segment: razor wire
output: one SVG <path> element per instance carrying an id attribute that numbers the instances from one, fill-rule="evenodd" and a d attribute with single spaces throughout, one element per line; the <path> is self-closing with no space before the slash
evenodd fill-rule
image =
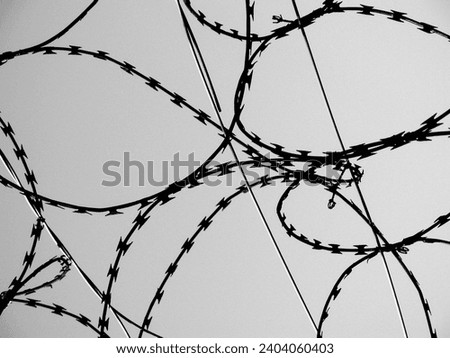
<path id="1" fill-rule="evenodd" d="M 416 290 L 427 324 L 430 337 L 437 337 L 437 332 L 433 325 L 430 306 L 422 289 L 412 270 L 403 262 L 402 255 L 407 255 L 410 247 L 417 243 L 450 245 L 450 240 L 427 236 L 433 229 L 446 225 L 450 220 L 450 212 L 444 213 L 423 229 L 396 242 L 388 242 L 379 228 L 361 208 L 343 193 L 343 188 L 357 185 L 365 178 L 360 166 L 349 160 L 364 160 L 387 150 L 393 150 L 417 142 L 424 144 L 438 138 L 450 137 L 450 128 L 441 129 L 449 119 L 450 109 L 440 114 L 430 114 L 417 129 L 398 133 L 375 141 L 354 145 L 339 151 L 324 151 L 322 155 L 312 155 L 305 147 L 290 152 L 281 144 L 269 142 L 247 129 L 241 118 L 247 95 L 251 90 L 252 77 L 259 60 L 271 44 L 297 30 L 307 28 L 334 15 L 344 16 L 350 13 L 366 16 L 381 16 L 396 22 L 411 25 L 428 35 L 434 35 L 450 42 L 450 36 L 435 26 L 410 18 L 403 12 L 379 9 L 373 6 L 344 6 L 343 2 L 325 0 L 320 7 L 296 20 L 288 20 L 279 15 L 273 15 L 273 22 L 281 25 L 268 33 L 240 32 L 210 18 L 191 1 L 185 0 L 180 8 L 185 19 L 190 14 L 192 19 L 213 32 L 247 44 L 248 52 L 235 90 L 233 118 L 228 128 L 201 109 L 197 108 L 181 95 L 167 87 L 154 77 L 144 74 L 129 62 L 118 59 L 103 50 L 89 50 L 80 45 L 57 46 L 52 44 L 56 39 L 60 39 L 88 15 L 99 0 L 93 2 L 65 28 L 47 40 L 31 47 L 0 54 L 0 67 L 22 56 L 62 56 L 83 57 L 112 66 L 143 82 L 148 89 L 190 114 L 195 121 L 215 131 L 221 142 L 202 164 L 186 177 L 175 181 L 159 192 L 131 201 L 104 207 L 85 206 L 42 195 L 38 192 L 38 180 L 27 160 L 26 143 L 20 143 L 20 133 L 15 133 L 13 125 L 0 115 L 0 128 L 12 148 L 26 182 L 22 182 L 15 165 L 4 150 L 0 148 L 0 156 L 12 180 L 0 174 L 0 185 L 23 196 L 36 216 L 36 221 L 32 226 L 30 249 L 24 255 L 21 272 L 11 280 L 11 285 L 0 294 L 0 316 L 6 309 L 13 310 L 13 304 L 22 304 L 32 308 L 41 309 L 62 317 L 71 318 L 100 337 L 109 337 L 110 320 L 113 316 L 127 336 L 131 336 L 125 322 L 145 333 L 154 337 L 163 337 L 152 326 L 153 312 L 156 306 L 163 304 L 164 288 L 182 267 L 183 260 L 194 248 L 202 233 L 206 232 L 219 214 L 232 208 L 233 201 L 255 188 L 270 188 L 271 183 L 278 181 L 288 184 L 274 210 L 286 237 L 314 250 L 333 255 L 349 254 L 361 256 L 343 271 L 329 292 L 315 331 L 315 337 L 323 337 L 326 320 L 332 313 L 332 304 L 343 290 L 342 284 L 360 264 L 385 253 L 392 254 L 399 263 Z M 234 192 L 222 198 L 210 212 L 204 217 L 184 243 L 163 275 L 154 294 L 148 301 L 148 308 L 140 323 L 125 314 L 126 308 L 116 306 L 113 302 L 115 284 L 119 279 L 124 256 L 131 250 L 137 232 L 151 221 L 150 214 L 163 210 L 165 205 L 177 198 L 182 191 L 202 186 L 207 178 L 228 176 L 243 167 L 256 168 L 269 168 L 272 172 L 236 188 Z M 117 243 L 115 258 L 105 269 L 108 280 L 107 286 L 101 289 L 84 270 L 64 244 L 64 238 L 57 235 L 43 214 L 45 205 L 79 214 L 113 216 L 135 211 L 135 217 L 129 230 Z M 294 225 L 283 206 L 292 193 L 306 183 L 319 184 L 332 195 L 327 207 L 333 209 L 338 198 L 381 239 L 381 245 L 373 246 L 358 243 L 348 246 L 324 241 L 307 235 Z M 102 304 L 97 324 L 93 323 L 96 318 L 73 313 L 61 305 L 44 303 L 36 298 L 22 298 L 50 288 L 65 279 L 67 273 L 74 267 Z M 61 255 L 50 258 L 36 267 L 34 261 L 43 230 L 49 233 Z M 231 143 L 239 148 L 245 159 L 210 165 Z M 60 268 L 56 276 L 31 286 L 31 279 L 38 279 L 49 268 L 58 264 Z M 318 169 L 331 166 L 341 174 L 338 179 L 318 174 Z M 248 18 L 254 18 L 256 1 L 245 1 Z M 307 164 L 307 170 L 296 169 L 294 164 Z M 352 174 L 350 179 L 343 176 L 346 171 Z M 262 153 L 267 150 L 271 155 Z"/>

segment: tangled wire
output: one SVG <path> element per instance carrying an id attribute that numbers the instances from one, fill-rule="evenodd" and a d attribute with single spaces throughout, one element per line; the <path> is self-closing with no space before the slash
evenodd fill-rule
<path id="1" fill-rule="evenodd" d="M 38 191 L 38 180 L 28 161 L 26 143 L 22 143 L 13 123 L 0 116 L 0 128 L 14 151 L 13 159 L 5 150 L 0 149 L 0 155 L 10 177 L 0 175 L 0 183 L 6 188 L 24 197 L 37 218 L 31 227 L 30 247 L 24 256 L 22 269 L 0 295 L 0 316 L 7 310 L 14 310 L 17 304 L 44 310 L 77 322 L 100 337 L 110 337 L 110 319 L 118 323 L 127 337 L 138 336 L 163 337 L 163 332 L 157 331 L 152 325 L 155 308 L 162 304 L 168 284 L 182 268 L 185 257 L 194 250 L 196 241 L 231 204 L 236 198 L 246 195 L 251 196 L 311 323 L 316 337 L 323 337 L 326 321 L 332 314 L 331 307 L 343 290 L 343 284 L 361 264 L 377 257 L 382 258 L 405 335 L 409 335 L 386 258 L 387 254 L 395 259 L 409 279 L 420 302 L 430 337 L 438 337 L 433 323 L 430 305 L 418 280 L 403 258 L 416 243 L 449 245 L 449 240 L 430 236 L 430 231 L 450 223 L 450 212 L 445 212 L 419 231 L 395 241 L 389 241 L 371 217 L 361 189 L 364 178 L 363 164 L 366 159 L 387 151 L 418 143 L 422 144 L 450 136 L 450 129 L 446 128 L 450 110 L 431 115 L 415 130 L 402 132 L 370 142 L 345 147 L 341 140 L 341 150 L 313 154 L 303 147 L 289 150 L 283 145 L 265 140 L 244 126 L 243 116 L 247 97 L 251 91 L 253 73 L 258 70 L 258 61 L 265 56 L 268 47 L 295 32 L 302 32 L 307 43 L 306 29 L 336 14 L 358 14 L 362 16 L 381 17 L 416 28 L 427 35 L 450 41 L 450 36 L 432 25 L 412 19 L 403 12 L 379 9 L 373 6 L 345 6 L 342 1 L 326 0 L 316 9 L 301 17 L 293 1 L 297 19 L 286 19 L 281 15 L 274 15 L 272 20 L 276 27 L 268 33 L 253 33 L 252 27 L 257 7 L 256 0 L 245 0 L 246 26 L 244 31 L 232 29 L 210 18 L 195 6 L 195 1 L 177 1 L 184 29 L 202 80 L 214 110 L 214 115 L 198 108 L 156 79 L 145 74 L 128 62 L 119 60 L 104 50 L 90 50 L 80 45 L 58 46 L 53 43 L 63 38 L 96 7 L 99 0 L 95 0 L 67 26 L 49 39 L 34 46 L 0 54 L 0 69 L 21 57 L 38 55 L 83 57 L 113 66 L 145 84 L 148 89 L 169 100 L 203 126 L 213 129 L 221 137 L 221 142 L 195 170 L 181 179 L 175 180 L 162 190 L 135 200 L 105 207 L 84 206 L 43 195 Z M 125 256 L 130 253 L 137 233 L 152 222 L 151 215 L 176 201 L 187 190 L 194 191 L 212 177 L 225 177 L 239 172 L 245 180 L 231 194 L 220 199 L 212 211 L 200 221 L 194 232 L 187 238 L 161 278 L 155 292 L 148 298 L 145 313 L 136 319 L 125 313 L 126 309 L 115 304 L 114 300 Z M 287 238 L 324 255 L 356 255 L 357 259 L 338 275 L 323 304 L 320 316 L 314 319 L 289 267 L 253 192 L 257 188 L 270 188 L 274 182 L 286 183 L 286 188 L 279 199 L 274 211 Z M 128 232 L 117 240 L 114 258 L 105 269 L 108 285 L 100 287 L 67 246 L 64 238 L 56 233 L 44 212 L 47 207 L 68 210 L 77 215 L 103 215 L 116 217 L 126 212 L 136 215 Z M 370 230 L 374 238 L 373 246 L 358 241 L 349 246 L 341 243 L 324 242 L 302 231 L 285 208 L 290 197 L 300 186 L 309 184 L 318 186 L 329 192 L 330 198 L 326 204 L 332 212 L 336 205 L 346 205 Z M 245 45 L 245 56 L 233 100 L 233 117 L 227 126 L 222 119 L 222 110 L 208 66 L 191 25 L 191 21 L 196 21 L 210 31 Z M 102 304 L 98 320 L 85 314 L 76 314 L 59 304 L 50 304 L 37 299 L 34 295 L 61 283 L 72 270 L 77 271 Z M 61 254 L 36 265 L 35 259 L 43 232 L 48 233 Z M 271 172 L 251 180 L 246 176 L 245 169 L 256 169 L 266 168 Z M 361 204 L 356 203 L 344 192 L 347 187 L 355 188 L 361 200 Z M 217 163 L 218 157 L 229 148 L 235 160 Z M 50 268 L 59 265 L 58 271 L 51 279 L 46 276 Z M 321 169 L 331 168 L 340 175 L 332 176 L 322 173 Z M 339 138 L 339 131 L 329 106 L 329 110 Z M 31 280 L 41 282 L 32 285 Z M 238 154 L 247 157 L 239 159 Z"/>

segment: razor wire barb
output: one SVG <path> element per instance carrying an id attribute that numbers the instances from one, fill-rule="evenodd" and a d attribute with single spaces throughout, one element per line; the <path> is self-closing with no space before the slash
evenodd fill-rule
<path id="1" fill-rule="evenodd" d="M 284 19 L 282 15 L 273 14 L 273 22 L 280 26 L 267 33 L 240 32 L 208 17 L 189 0 L 185 0 L 180 8 L 186 20 L 189 13 L 192 19 L 212 32 L 247 43 L 247 56 L 234 93 L 234 115 L 228 128 L 153 77 L 143 73 L 129 62 L 118 59 L 103 50 L 89 50 L 80 45 L 57 46 L 52 43 L 61 38 L 88 15 L 97 4 L 95 0 L 67 26 L 49 39 L 31 47 L 0 54 L 0 69 L 21 56 L 60 56 L 85 57 L 122 71 L 145 84 L 149 90 L 190 114 L 197 123 L 210 128 L 219 136 L 221 142 L 202 164 L 187 176 L 170 184 L 159 192 L 131 201 L 104 207 L 83 206 L 42 195 L 38 192 L 38 180 L 27 160 L 26 143 L 20 143 L 20 133 L 14 132 L 14 126 L 0 114 L 0 128 L 13 150 L 16 162 L 0 147 L 0 157 L 11 178 L 0 175 L 0 183 L 3 187 L 23 196 L 36 217 L 31 230 L 29 250 L 24 254 L 21 272 L 11 280 L 10 286 L 0 294 L 0 316 L 12 304 L 20 304 L 33 308 L 44 310 L 67 319 L 72 319 L 100 337 L 109 337 L 111 316 L 118 322 L 127 337 L 131 337 L 127 324 L 152 337 L 162 337 L 163 333 L 154 330 L 152 323 L 154 309 L 163 302 L 165 287 L 182 267 L 184 258 L 194 249 L 196 243 L 221 213 L 233 207 L 233 201 L 255 188 L 268 188 L 276 181 L 286 183 L 287 187 L 273 210 L 287 238 L 318 251 L 335 255 L 349 254 L 360 256 L 339 275 L 324 304 L 314 333 L 316 337 L 323 337 L 326 319 L 333 314 L 332 305 L 343 289 L 342 284 L 360 264 L 386 253 L 392 254 L 401 266 L 413 286 L 420 301 L 430 337 L 438 337 L 431 316 L 431 308 L 415 275 L 402 259 L 402 255 L 407 255 L 410 247 L 417 243 L 450 245 L 450 240 L 428 236 L 433 229 L 449 224 L 450 212 L 443 213 L 426 227 L 394 243 L 388 242 L 378 227 L 356 203 L 344 195 L 342 188 L 357 185 L 365 178 L 360 166 L 350 162 L 366 159 L 383 151 L 396 149 L 416 142 L 423 143 L 450 136 L 450 128 L 442 129 L 450 113 L 450 109 L 440 113 L 430 114 L 417 129 L 398 133 L 369 143 L 363 143 L 320 155 L 313 155 L 303 147 L 290 152 L 281 144 L 267 142 L 244 126 L 241 116 L 246 101 L 245 94 L 251 90 L 253 72 L 258 61 L 271 44 L 297 30 L 307 28 L 335 14 L 345 15 L 351 13 L 366 16 L 381 16 L 393 21 L 413 26 L 425 33 L 450 41 L 450 36 L 432 25 L 410 18 L 403 12 L 379 9 L 368 5 L 344 6 L 343 1 L 325 0 L 319 8 L 295 20 Z M 243 167 L 254 168 L 269 168 L 271 172 L 239 186 L 229 195 L 223 197 L 190 234 L 168 266 L 148 304 L 147 312 L 138 322 L 125 314 L 127 308 L 114 306 L 113 298 L 123 261 L 136 239 L 135 234 L 152 220 L 149 216 L 177 198 L 182 191 L 203 186 L 206 178 L 230 175 Z M 127 233 L 118 240 L 114 259 L 105 270 L 109 284 L 102 290 L 91 278 L 64 244 L 64 238 L 57 235 L 44 215 L 45 205 L 69 211 L 75 214 L 115 216 L 135 210 L 135 217 Z M 284 208 L 289 195 L 305 183 L 319 184 L 332 195 L 327 207 L 333 209 L 338 198 L 381 239 L 381 244 L 373 246 L 357 243 L 346 247 L 336 243 L 326 243 L 302 233 L 293 223 Z M 102 309 L 97 318 L 71 312 L 61 305 L 45 303 L 36 298 L 23 298 L 59 284 L 70 270 L 76 270 L 101 303 Z M 43 230 L 47 231 L 62 255 L 50 258 L 36 266 L 35 258 Z M 246 158 L 211 165 L 231 142 Z M 318 169 L 329 165 L 342 174 L 337 178 L 318 174 Z M 256 1 L 244 1 L 248 18 L 254 18 Z M 39 280 L 48 269 L 59 264 L 59 271 L 53 278 Z M 307 164 L 307 169 L 301 170 L 294 166 L 299 163 Z M 343 176 L 346 171 L 352 174 L 350 179 Z M 31 285 L 32 278 L 40 283 Z M 21 166 L 20 173 L 15 167 Z"/>

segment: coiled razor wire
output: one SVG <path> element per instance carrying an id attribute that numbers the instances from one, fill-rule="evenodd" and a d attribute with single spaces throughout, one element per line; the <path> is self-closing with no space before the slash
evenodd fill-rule
<path id="1" fill-rule="evenodd" d="M 252 75 L 260 58 L 264 57 L 264 51 L 273 43 L 299 29 L 303 30 L 334 15 L 352 13 L 368 16 L 379 16 L 414 27 L 428 35 L 440 37 L 444 41 L 450 41 L 450 36 L 432 25 L 411 18 L 404 12 L 379 9 L 374 6 L 345 6 L 342 1 L 325 0 L 321 6 L 310 13 L 292 20 L 285 19 L 280 15 L 273 15 L 273 21 L 280 26 L 267 33 L 253 33 L 251 29 L 257 2 L 245 0 L 247 25 L 246 32 L 240 32 L 210 18 L 191 1 L 177 2 L 187 37 L 215 111 L 216 119 L 205 111 L 194 106 L 179 94 L 166 87 L 158 80 L 141 72 L 128 62 L 120 60 L 103 50 L 90 50 L 81 45 L 58 46 L 52 44 L 72 30 L 98 4 L 95 0 L 65 28 L 44 42 L 27 48 L 0 53 L 0 67 L 22 56 L 62 56 L 85 57 L 114 67 L 145 83 L 150 91 L 154 91 L 191 115 L 195 121 L 213 128 L 221 138 L 221 143 L 198 168 L 184 178 L 175 181 L 159 192 L 136 200 L 106 207 L 83 206 L 42 195 L 38 191 L 37 178 L 27 160 L 26 143 L 21 144 L 20 133 L 14 132 L 14 124 L 0 115 L 0 126 L 5 138 L 12 146 L 26 183 L 22 182 L 13 160 L 0 148 L 0 156 L 11 178 L 0 175 L 0 185 L 24 196 L 36 217 L 31 230 L 29 250 L 24 254 L 22 269 L 0 296 L 0 316 L 7 310 L 14 310 L 14 304 L 21 304 L 74 320 L 100 337 L 109 337 L 110 320 L 113 316 L 127 336 L 131 337 L 127 324 L 139 330 L 139 338 L 145 333 L 154 337 L 162 337 L 162 333 L 154 330 L 152 326 L 153 312 L 156 306 L 162 305 L 166 286 L 182 267 L 184 258 L 195 248 L 195 244 L 221 213 L 232 208 L 232 202 L 245 193 L 252 194 L 254 188 L 270 188 L 270 183 L 281 182 L 288 185 L 274 209 L 287 238 L 325 254 L 360 256 L 341 273 L 330 291 L 317 321 L 310 317 L 316 337 L 323 337 L 327 318 L 333 314 L 332 305 L 343 289 L 342 284 L 359 265 L 380 255 L 391 254 L 397 261 L 414 287 L 421 304 L 430 337 L 438 336 L 432 320 L 430 305 L 416 277 L 402 259 L 416 243 L 450 245 L 450 240 L 428 237 L 431 230 L 449 224 L 450 212 L 444 212 L 426 227 L 396 242 L 389 242 L 367 213 L 344 194 L 343 188 L 358 185 L 364 179 L 361 167 L 351 162 L 374 156 L 383 151 L 396 149 L 416 142 L 425 143 L 440 137 L 450 137 L 450 128 L 443 129 L 449 121 L 450 110 L 430 115 L 417 129 L 400 133 L 368 143 L 363 143 L 320 155 L 313 155 L 303 147 L 290 152 L 281 144 L 267 142 L 256 134 L 247 130 L 241 119 L 247 93 L 251 90 Z M 208 177 L 224 177 L 239 170 L 244 175 L 245 183 L 220 200 L 209 214 L 205 216 L 182 245 L 159 282 L 156 292 L 148 300 L 148 309 L 138 322 L 127 316 L 123 307 L 114 306 L 115 283 L 119 280 L 124 257 L 135 243 L 135 234 L 151 221 L 150 214 L 163 208 L 170 201 L 176 200 L 182 191 L 202 186 Z M 107 287 L 99 288 L 64 244 L 65 240 L 56 233 L 43 214 L 47 205 L 77 214 L 116 216 L 134 210 L 136 214 L 129 232 L 118 240 L 114 259 L 105 270 L 108 278 Z M 298 187 L 308 183 L 320 184 L 332 196 L 327 206 L 332 210 L 338 199 L 352 210 L 374 233 L 380 240 L 378 245 L 325 243 L 317 238 L 303 233 L 300 227 L 296 227 L 284 209 L 285 202 Z M 226 128 L 221 119 L 221 107 L 205 62 L 190 25 L 194 20 L 211 31 L 246 44 L 246 53 L 243 69 L 236 85 L 233 117 L 230 125 Z M 36 298 L 28 297 L 59 284 L 70 270 L 76 270 L 102 303 L 102 309 L 97 318 L 71 312 L 60 304 L 43 302 Z M 43 230 L 48 232 L 61 254 L 38 265 L 34 261 Z M 243 168 L 269 168 L 272 173 L 263 175 L 251 181 L 246 178 Z M 210 165 L 228 146 L 233 150 L 234 160 L 218 164 Z M 318 169 L 329 165 L 342 174 L 337 179 L 318 174 Z M 59 264 L 59 271 L 53 278 L 38 281 L 49 268 Z M 295 169 L 295 163 L 308 164 L 306 170 Z M 247 158 L 238 159 L 234 146 Z M 31 285 L 32 278 L 41 283 Z M 281 259 L 290 273 L 280 250 Z M 350 178 L 343 177 L 345 172 L 350 173 Z M 302 302 L 308 312 L 307 302 Z"/>

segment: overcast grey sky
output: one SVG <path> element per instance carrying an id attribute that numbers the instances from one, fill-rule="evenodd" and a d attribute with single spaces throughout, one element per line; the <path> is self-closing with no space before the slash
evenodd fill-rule
<path id="1" fill-rule="evenodd" d="M 185 160 L 191 152 L 201 163 L 221 144 L 220 129 L 199 123 L 188 109 L 176 106 L 162 90 L 154 91 L 141 78 L 126 73 L 118 65 L 88 56 L 70 56 L 59 52 L 54 55 L 29 54 L 12 59 L 0 67 L 0 109 L 3 120 L 12 124 L 18 143 L 23 144 L 42 195 L 65 202 L 99 208 L 131 201 L 159 192 L 162 187 L 140 186 L 134 169 L 130 186 L 102 187 L 104 161 L 123 161 L 125 151 L 135 160 L 154 162 L 155 178 L 162 178 L 161 162 L 172 160 L 176 152 Z M 340 131 L 347 147 L 418 129 L 423 121 L 450 108 L 450 43 L 445 38 L 418 30 L 414 24 L 388 21 L 384 15 L 367 16 L 350 12 L 324 15 L 306 29 Z M 165 337 L 315 337 L 313 330 L 279 259 L 249 194 L 242 194 L 215 217 L 210 227 L 196 238 L 194 248 L 180 260 L 178 269 L 165 286 L 163 300 L 153 309 L 150 329 Z M 159 81 L 167 89 L 176 93 L 217 120 L 193 58 L 175 0 L 100 1 L 83 20 L 51 45 L 66 47 L 73 44 L 89 51 L 105 50 L 112 58 L 132 64 L 138 71 Z M 292 152 L 301 149 L 317 154 L 340 149 L 300 30 L 271 43 L 255 64 L 251 88 L 245 92 L 242 122 L 266 143 L 279 143 Z M 397 242 L 431 225 L 439 216 L 449 213 L 449 137 L 435 137 L 432 141 L 414 143 L 357 161 L 364 171 L 361 186 L 373 219 L 389 242 Z M 243 180 L 237 169 L 231 176 L 231 185 L 185 189 L 166 205 L 155 207 L 145 225 L 134 236 L 131 248 L 122 261 L 112 297 L 113 306 L 140 325 L 153 296 L 186 239 L 194 234 L 201 220 L 212 213 L 220 199 L 233 194 Z M 338 298 L 332 302 L 323 330 L 324 337 L 402 337 L 402 329 L 380 255 L 361 265 L 344 281 Z M 101 291 L 107 290 L 109 265 L 115 261 L 118 241 L 127 235 L 140 206 L 127 208 L 121 216 L 83 215 L 45 205 L 45 220 Z M 352 254 L 334 255 L 316 250 L 286 235 L 277 217 L 276 206 L 287 185 L 278 181 L 275 186 L 255 187 L 255 194 L 315 321 L 319 319 L 328 294 L 341 273 L 360 257 Z M 376 246 L 371 229 L 341 200 L 333 210 L 326 208 L 331 195 L 321 187 L 301 183 L 284 203 L 287 220 L 306 236 L 328 244 Z M 78 16 L 91 1 L 1 1 L 0 6 L 0 53 L 30 47 L 51 37 Z M 431 308 L 433 325 L 441 337 L 450 337 L 449 245 L 416 243 L 402 259 L 417 278 Z M 219 35 L 202 25 L 184 8 L 205 59 L 223 109 L 222 118 L 228 126 L 231 122 L 236 85 L 244 66 L 245 42 Z M 5 290 L 20 272 L 24 255 L 31 245 L 30 232 L 36 218 L 22 195 L 1 185 L 0 292 Z M 96 337 L 96 333 L 67 317 L 55 316 L 51 311 L 12 303 L 0 318 L 0 337 Z M 73 313 L 86 315 L 96 326 L 103 305 L 73 266 L 66 278 L 29 296 L 49 304 L 57 303 Z M 387 257 L 410 337 L 428 337 L 428 330 L 418 294 L 395 258 L 390 253 Z M 450 4 L 443 0 L 379 0 L 371 4 L 378 9 L 402 11 L 415 20 L 436 26 L 443 32 L 450 33 Z M 190 0 L 210 20 L 245 33 L 245 1 Z M 290 0 L 256 0 L 252 32 L 265 34 L 282 25 L 272 22 L 273 14 L 294 21 L 295 14 Z M 34 267 L 61 253 L 46 231 L 38 244 Z M 10 142 L 2 133 L 0 146 L 18 173 L 24 173 Z M 303 16 L 321 5 L 321 1 L 296 1 Z M 450 241 L 448 225 L 433 230 L 428 236 Z M 110 314 L 110 336 L 125 336 L 114 317 Z M 33 280 L 36 285 L 55 275 L 56 265 Z M 228 148 L 214 159 L 219 162 L 234 161 Z M 361 206 L 354 186 L 341 191 Z M 358 1 L 342 0 L 342 6 L 360 6 Z M 130 334 L 137 337 L 139 329 L 127 324 Z M 443 119 L 442 131 L 450 127 L 450 118 Z M 3 165 L 0 174 L 12 180 Z M 247 158 L 237 144 L 239 159 Z M 236 129 L 239 139 L 251 142 Z"/>

